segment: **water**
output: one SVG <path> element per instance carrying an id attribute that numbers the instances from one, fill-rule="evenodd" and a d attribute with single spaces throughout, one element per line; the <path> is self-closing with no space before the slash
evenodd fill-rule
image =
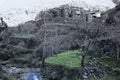
<path id="1" fill-rule="evenodd" d="M 23 76 L 20 77 L 23 78 L 25 80 L 44 80 L 43 77 L 39 72 L 35 71 L 29 71 L 31 72 L 24 73 Z"/>
<path id="2" fill-rule="evenodd" d="M 11 74 L 13 74 L 19 78 L 21 79 L 19 80 L 44 80 L 42 74 L 41 76 L 40 69 L 38 68 L 24 68 L 10 67 L 2 67 L 2 71 L 3 69 L 6 73 Z"/>

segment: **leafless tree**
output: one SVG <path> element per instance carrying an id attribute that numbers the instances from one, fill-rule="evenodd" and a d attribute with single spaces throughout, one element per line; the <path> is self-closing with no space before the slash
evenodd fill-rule
<path id="1" fill-rule="evenodd" d="M 102 23 L 96 22 L 89 23 L 87 20 L 83 20 L 82 24 L 84 24 L 82 26 L 78 23 L 76 27 L 80 38 L 79 42 L 78 43 L 80 47 L 81 45 L 81 54 L 82 58 L 81 62 L 81 66 L 84 67 L 84 62 L 85 58 L 87 55 L 91 55 L 98 52 L 96 51 L 98 50 L 94 50 L 97 48 L 96 43 L 100 38 L 102 34 L 102 32 L 100 32 L 101 28 L 101 25 L 100 24 Z"/>
<path id="2" fill-rule="evenodd" d="M 46 44 L 47 46 L 46 42 L 47 44 L 46 38 L 47 40 L 47 31 L 46 33 L 47 28 L 46 21 L 46 17 L 44 15 L 44 20 L 43 18 L 44 22 L 44 39 L 43 37 L 44 41 L 43 47 L 42 60 L 42 66 L 44 66 L 46 55 Z M 47 14 L 43 14 L 45 15 Z"/>

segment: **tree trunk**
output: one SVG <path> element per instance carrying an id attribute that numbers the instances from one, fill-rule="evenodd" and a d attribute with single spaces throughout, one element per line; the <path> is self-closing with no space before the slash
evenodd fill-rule
<path id="1" fill-rule="evenodd" d="M 119 60 L 120 55 L 119 51 L 120 53 L 119 48 L 119 44 L 116 44 L 117 48 L 116 46 L 117 52 L 117 60 Z"/>
<path id="2" fill-rule="evenodd" d="M 46 29 L 47 31 L 46 20 L 45 22 L 46 18 L 45 16 L 43 22 L 44 20 L 44 40 L 43 49 L 42 58 L 42 62 L 41 67 L 44 67 L 46 55 L 46 37 L 47 39 L 46 34 L 47 36 Z M 46 16 L 46 13 L 45 14 Z"/>
<path id="3" fill-rule="evenodd" d="M 85 67 L 84 66 L 85 54 L 83 57 L 82 55 L 81 66 L 81 67 Z"/>
<path id="4" fill-rule="evenodd" d="M 42 55 L 41 64 L 41 68 L 44 67 L 46 55 L 46 53 L 43 53 Z"/>

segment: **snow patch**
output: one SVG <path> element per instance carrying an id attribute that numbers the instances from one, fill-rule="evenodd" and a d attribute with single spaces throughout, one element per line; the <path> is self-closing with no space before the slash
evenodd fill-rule
<path id="1" fill-rule="evenodd" d="M 27 9 L 17 8 L 13 8 L 15 9 L 11 9 L 6 11 L 1 12 L 0 16 L 3 17 L 5 22 L 8 22 L 6 23 L 10 26 L 16 26 L 21 23 L 23 23 L 30 20 L 34 20 L 35 17 L 38 12 L 40 11 L 38 7 L 38 9 Z"/>

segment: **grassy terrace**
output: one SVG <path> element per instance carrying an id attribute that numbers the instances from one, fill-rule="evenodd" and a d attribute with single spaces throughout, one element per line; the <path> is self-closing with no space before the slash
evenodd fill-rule
<path id="1" fill-rule="evenodd" d="M 75 51 L 67 51 L 57 55 L 57 56 L 50 57 L 45 60 L 46 63 L 50 64 L 54 64 L 61 65 L 72 68 L 77 68 L 81 66 L 80 63 L 81 65 L 81 58 L 83 57 L 76 55 L 80 53 L 78 50 L 73 50 Z M 88 59 L 86 59 L 86 62 L 88 62 Z"/>
<path id="2" fill-rule="evenodd" d="M 15 37 L 20 38 L 26 38 L 24 39 L 32 37 L 33 35 L 21 33 L 22 34 L 15 34 L 14 38 Z"/>
<path id="3" fill-rule="evenodd" d="M 53 64 L 65 66 L 71 68 L 80 68 L 81 67 L 80 63 L 81 65 L 81 58 L 83 57 L 76 55 L 80 53 L 79 51 L 75 50 L 73 51 L 67 51 L 57 55 L 57 56 L 50 57 L 45 60 L 45 62 L 49 64 Z M 103 65 L 109 65 L 112 69 L 113 67 L 113 70 L 116 69 L 114 70 L 119 71 L 120 70 L 120 66 L 118 64 L 120 63 L 115 61 L 116 60 L 111 60 L 111 58 L 107 57 L 109 58 L 104 57 L 106 59 L 103 59 L 103 57 L 101 59 L 100 57 L 100 61 L 101 61 Z M 120 80 L 120 76 L 117 75 L 119 74 L 115 74 L 113 73 L 111 74 L 105 74 L 101 79 L 102 80 Z M 90 61 L 89 57 L 86 57 L 85 62 L 86 63 L 88 63 Z M 101 80 L 99 79 L 91 78 L 89 78 L 87 79 L 85 80 Z M 106 68 L 104 66 L 102 67 Z"/>

